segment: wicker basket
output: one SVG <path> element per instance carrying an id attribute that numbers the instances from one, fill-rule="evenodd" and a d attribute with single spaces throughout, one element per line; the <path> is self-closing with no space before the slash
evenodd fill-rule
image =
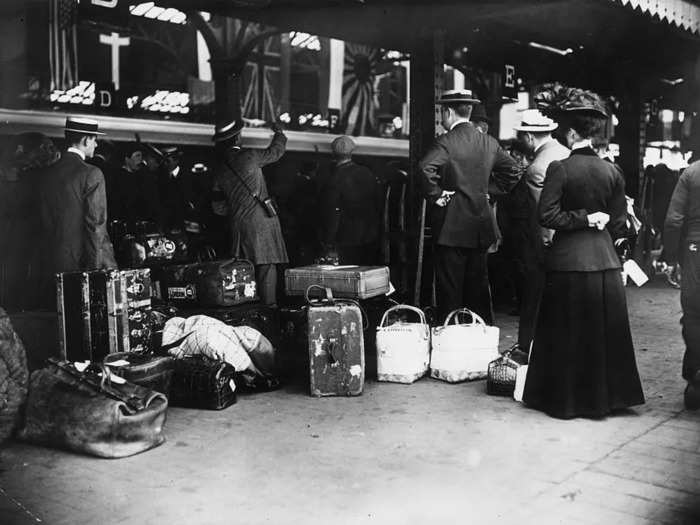
<path id="1" fill-rule="evenodd" d="M 174 370 L 171 384 L 170 405 L 183 407 L 216 410 L 224 409 L 237 402 L 234 379 L 235 369 L 232 365 L 224 361 L 214 360 L 203 355 L 194 355 L 180 358 L 174 360 Z"/>
<path id="2" fill-rule="evenodd" d="M 518 367 L 522 366 L 511 358 L 509 350 L 498 358 L 490 362 L 488 366 L 487 377 L 487 394 L 491 395 L 506 396 L 512 396 L 515 388 L 516 379 Z"/>

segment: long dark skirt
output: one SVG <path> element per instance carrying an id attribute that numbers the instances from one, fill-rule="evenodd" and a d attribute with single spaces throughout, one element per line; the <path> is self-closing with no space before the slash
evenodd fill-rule
<path id="1" fill-rule="evenodd" d="M 615 410 L 645 403 L 636 363 L 630 329 L 624 289 L 618 269 L 596 272 L 548 272 L 522 400 L 529 406 L 541 410 L 556 418 L 602 417 Z"/>

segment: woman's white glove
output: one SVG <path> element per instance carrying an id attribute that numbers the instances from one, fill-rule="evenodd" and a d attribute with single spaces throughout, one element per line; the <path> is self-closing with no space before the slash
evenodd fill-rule
<path id="1" fill-rule="evenodd" d="M 609 214 L 602 212 L 594 212 L 594 213 L 587 215 L 588 223 L 589 227 L 594 227 L 599 230 L 603 230 L 607 224 L 609 222 L 610 218 Z"/>

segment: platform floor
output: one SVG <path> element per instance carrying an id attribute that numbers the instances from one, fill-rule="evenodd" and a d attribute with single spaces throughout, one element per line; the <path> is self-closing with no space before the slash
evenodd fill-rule
<path id="1" fill-rule="evenodd" d="M 102 525 L 255 524 L 518 524 L 700 524 L 700 414 L 683 410 L 683 384 L 679 373 L 683 347 L 680 336 L 678 291 L 657 282 L 640 289 L 627 289 L 639 367 L 647 399 L 645 406 L 604 420 L 559 421 L 507 399 L 485 395 L 485 381 L 452 385 L 425 378 L 409 386 L 368 381 L 363 397 L 311 399 L 302 384 L 292 384 L 277 392 L 241 397 L 236 405 L 220 413 L 171 408 L 166 427 L 167 443 L 152 451 L 122 460 L 101 460 L 13 442 L 0 452 L 0 524 Z M 515 319 L 500 315 L 503 347 L 514 339 Z"/>

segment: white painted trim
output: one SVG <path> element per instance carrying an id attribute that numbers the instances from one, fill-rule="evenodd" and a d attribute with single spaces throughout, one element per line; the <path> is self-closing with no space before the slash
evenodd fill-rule
<path id="1" fill-rule="evenodd" d="M 99 129 L 107 134 L 105 138 L 117 141 L 134 141 L 134 133 L 139 133 L 142 141 L 156 143 L 207 146 L 213 146 L 212 138 L 214 131 L 214 125 L 185 122 L 80 114 L 81 117 L 90 118 L 99 121 Z M 66 118 L 70 113 L 45 111 L 15 110 L 0 108 L 0 134 L 13 134 L 32 131 L 38 131 L 52 137 L 62 137 Z M 409 150 L 409 140 L 368 137 L 354 137 L 357 147 L 355 153 L 359 155 L 397 157 L 407 157 Z M 294 131 L 285 132 L 288 138 L 287 151 L 315 151 L 315 145 L 321 153 L 331 153 L 330 144 L 339 135 Z M 267 147 L 272 134 L 268 128 L 243 128 L 243 145 L 247 147 L 260 148 Z"/>

